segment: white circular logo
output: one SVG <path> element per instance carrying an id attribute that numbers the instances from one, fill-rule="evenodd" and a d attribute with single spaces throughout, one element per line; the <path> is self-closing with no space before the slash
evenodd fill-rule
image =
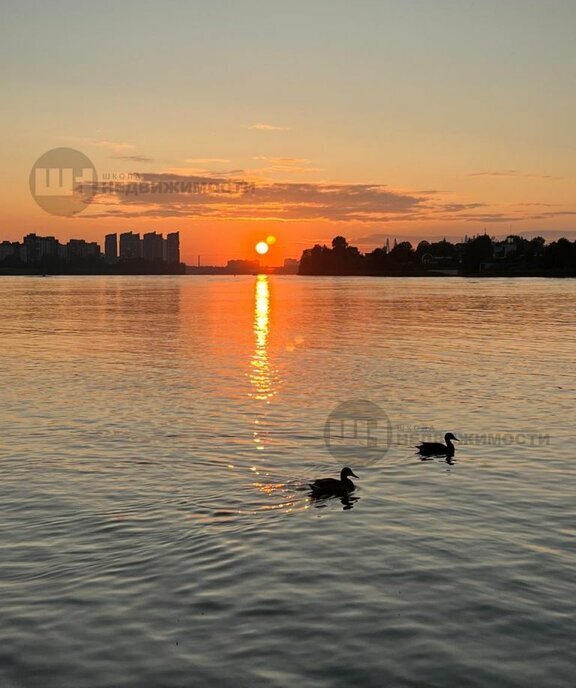
<path id="1" fill-rule="evenodd" d="M 44 210 L 52 215 L 71 216 L 81 212 L 88 206 L 96 193 L 97 175 L 94 165 L 86 155 L 72 148 L 61 147 L 53 149 L 43 154 L 35 163 L 30 173 L 29 182 L 31 193 L 37 204 Z"/>
<path id="2" fill-rule="evenodd" d="M 347 401 L 338 405 L 328 417 L 324 427 L 324 439 L 325 445 L 331 456 L 337 460 L 340 465 L 348 465 L 357 466 L 371 464 L 382 458 L 390 446 L 392 437 L 392 427 L 387 415 L 377 404 L 369 401 L 356 399 Z"/>

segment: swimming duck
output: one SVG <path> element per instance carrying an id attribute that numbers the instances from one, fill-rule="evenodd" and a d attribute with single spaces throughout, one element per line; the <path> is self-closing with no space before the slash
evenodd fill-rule
<path id="1" fill-rule="evenodd" d="M 348 476 L 358 478 L 348 466 L 342 469 L 340 476 L 340 480 L 332 478 L 327 478 L 319 479 L 310 484 L 310 486 L 314 495 L 344 495 L 356 489 L 355 486 Z"/>
<path id="2" fill-rule="evenodd" d="M 452 433 L 446 433 L 444 437 L 446 444 L 444 444 L 437 442 L 422 442 L 417 448 L 420 454 L 429 456 L 442 455 L 453 456 L 455 452 L 455 448 L 452 440 L 459 441 Z"/>

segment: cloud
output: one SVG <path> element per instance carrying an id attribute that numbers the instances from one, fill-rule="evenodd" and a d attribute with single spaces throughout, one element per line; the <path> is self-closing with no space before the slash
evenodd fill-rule
<path id="1" fill-rule="evenodd" d="M 263 161 L 270 164 L 266 167 L 260 168 L 246 172 L 259 175 L 266 174 L 288 173 L 293 174 L 303 174 L 320 172 L 324 169 L 310 166 L 312 161 L 306 158 L 288 157 L 255 156 L 252 160 Z"/>
<path id="2" fill-rule="evenodd" d="M 468 176 L 476 177 L 479 176 L 487 176 L 506 177 L 510 177 L 521 176 L 521 173 L 516 170 L 503 170 L 499 171 L 481 172 L 470 173 Z"/>
<path id="3" fill-rule="evenodd" d="M 274 157 L 260 156 L 256 156 L 252 159 L 265 161 L 276 165 L 289 167 L 294 166 L 307 165 L 311 163 L 311 160 L 305 158 L 287 157 Z"/>
<path id="4" fill-rule="evenodd" d="M 572 210 L 567 210 L 563 211 L 547 211 L 540 214 L 540 217 L 550 217 L 565 216 L 569 216 L 576 215 L 576 211 Z"/>
<path id="5" fill-rule="evenodd" d="M 132 144 L 121 142 L 116 142 L 90 138 L 67 136 L 59 137 L 65 139 L 77 145 L 102 148 L 110 150 L 114 152 L 120 153 L 124 151 L 134 150 L 136 146 Z"/>
<path id="6" fill-rule="evenodd" d="M 518 205 L 522 207 L 528 207 L 532 206 L 541 207 L 555 207 L 559 205 L 560 204 L 547 203 L 531 202 L 528 202 L 524 203 L 519 203 Z"/>
<path id="7" fill-rule="evenodd" d="M 243 180 L 254 180 L 243 170 L 229 170 L 221 173 L 192 171 L 184 167 L 160 173 L 140 173 L 137 179 L 117 184 L 112 192 L 98 192 L 93 202 L 91 217 L 211 218 L 220 220 L 311 221 L 354 224 L 368 226 L 377 224 L 415 222 L 493 224 L 552 219 L 558 217 L 576 215 L 576 210 L 564 209 L 544 210 L 536 215 L 527 212 L 499 209 L 480 201 L 466 202 L 449 201 L 436 194 L 395 189 L 383 184 L 353 184 L 343 183 L 263 180 L 250 187 Z M 289 166 L 298 164 L 302 159 L 289 158 Z"/>
<path id="8" fill-rule="evenodd" d="M 487 171 L 470 173 L 468 176 L 475 177 L 485 176 L 498 177 L 518 177 L 527 178 L 550 179 L 560 179 L 560 177 L 550 175 L 529 173 L 525 173 L 517 170 L 512 169 L 510 170 L 505 170 Z"/>
<path id="9" fill-rule="evenodd" d="M 429 196 L 427 195 L 448 194 L 453 192 L 446 190 L 428 189 L 426 190 L 422 190 L 418 191 L 418 193 L 423 194 Z"/>
<path id="10" fill-rule="evenodd" d="M 227 178 L 231 177 L 236 178 L 240 176 L 246 176 L 246 170 L 240 168 L 238 169 L 215 171 L 198 167 L 194 168 L 190 167 L 172 167 L 165 170 L 162 174 L 185 178 L 188 177 L 192 179 L 217 177 L 220 178 Z"/>
<path id="11" fill-rule="evenodd" d="M 464 210 L 468 210 L 487 206 L 487 203 L 477 203 L 449 203 L 440 205 L 437 212 L 460 212 Z"/>
<path id="12" fill-rule="evenodd" d="M 140 182 L 127 182 L 126 187 L 120 186 L 112 197 L 98 194 L 95 201 L 102 207 L 112 201 L 114 208 L 100 211 L 100 218 L 110 212 L 114 215 L 162 217 L 210 217 L 222 219 L 273 219 L 281 221 L 306 220 L 327 220 L 337 222 L 384 222 L 420 216 L 428 207 L 428 199 L 424 196 L 393 190 L 384 185 L 372 184 L 303 183 L 295 182 L 270 182 L 258 185 L 252 193 L 238 193 L 216 190 L 236 181 L 231 177 L 225 179 L 214 176 L 140 173 Z M 201 193 L 189 191 L 199 185 L 208 191 Z M 151 185 L 161 190 L 158 194 L 149 192 Z"/>
<path id="13" fill-rule="evenodd" d="M 530 174 L 528 173 L 523 176 L 529 178 L 546 179 L 557 180 L 562 179 L 562 177 L 553 175 L 534 174 Z"/>
<path id="14" fill-rule="evenodd" d="M 122 160 L 143 163 L 150 163 L 155 161 L 151 158 L 146 156 L 140 155 L 116 155 L 112 156 L 108 156 L 112 159 Z"/>
<path id="15" fill-rule="evenodd" d="M 452 221 L 460 221 L 480 223 L 508 223 L 520 221 L 526 219 L 524 216 L 518 216 L 509 214 L 494 212 L 487 212 L 485 213 L 464 213 L 444 216 L 441 219 L 447 222 Z"/>
<path id="16" fill-rule="evenodd" d="M 257 123 L 249 125 L 248 124 L 248 128 L 251 129 L 265 131 L 285 131 L 289 130 L 289 127 L 285 127 L 263 123 Z"/>
<path id="17" fill-rule="evenodd" d="M 191 159 L 186 159 L 185 162 L 189 164 L 211 164 L 216 163 L 216 164 L 220 163 L 225 164 L 229 163 L 231 161 L 229 159 L 217 158 L 193 158 Z"/>

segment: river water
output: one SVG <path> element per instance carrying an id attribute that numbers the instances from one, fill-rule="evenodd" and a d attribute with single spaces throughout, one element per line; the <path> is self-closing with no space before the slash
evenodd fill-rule
<path id="1" fill-rule="evenodd" d="M 148 276 L 144 277 L 5 277 L 0 280 L 0 509 L 0 592 L 0 685 L 4 688 L 343 687 L 382 688 L 572 688 L 574 681 L 576 454 L 575 410 L 576 280 L 457 279 Z M 305 486 L 314 477 L 337 476 L 345 462 L 359 475 L 353 498 L 312 501 Z M 454 460 L 421 461 L 413 447 L 420 439 L 441 438 L 449 431 L 461 439 Z M 353 417 L 359 400 L 370 403 L 373 419 Z"/>

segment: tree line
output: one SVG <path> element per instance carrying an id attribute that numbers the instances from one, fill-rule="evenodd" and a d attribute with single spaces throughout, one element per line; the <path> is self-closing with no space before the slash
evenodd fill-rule
<path id="1" fill-rule="evenodd" d="M 576 276 L 576 243 L 564 238 L 548 243 L 541 237 L 527 239 L 518 235 L 510 235 L 502 242 L 484 233 L 459 243 L 452 243 L 445 239 L 435 242 L 422 241 L 414 248 L 409 241 L 395 242 L 392 249 L 377 248 L 370 252 L 362 253 L 356 246 L 351 246 L 343 236 L 334 236 L 330 247 L 318 244 L 303 251 L 300 261 L 299 275 L 384 275 L 397 276 L 447 274 L 501 276 L 547 275 L 554 276 Z"/>

